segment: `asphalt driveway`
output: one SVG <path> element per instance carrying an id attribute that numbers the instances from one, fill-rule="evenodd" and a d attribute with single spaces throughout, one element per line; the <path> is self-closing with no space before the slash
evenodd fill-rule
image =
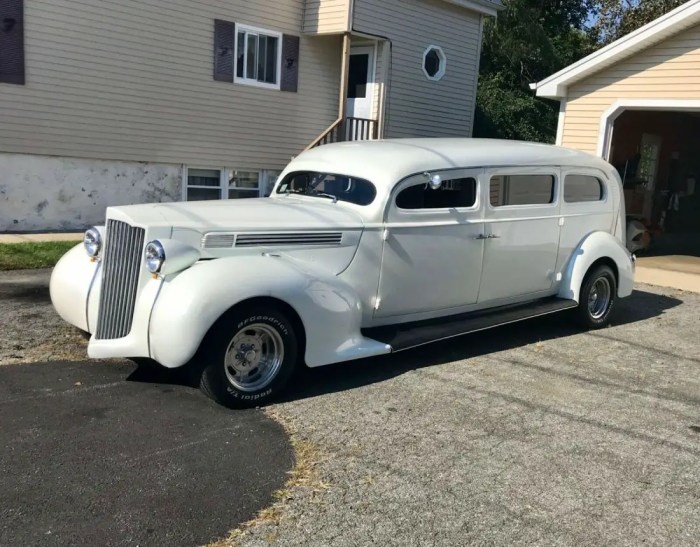
<path id="1" fill-rule="evenodd" d="M 242 538 L 246 545 L 581 545 L 699 545 L 700 534 L 700 295 L 640 286 L 631 298 L 620 302 L 614 326 L 597 332 L 579 332 L 561 314 L 472 335 L 408 352 L 311 371 L 301 375 L 286 399 L 272 407 L 296 423 L 300 436 L 325 452 L 318 478 L 327 488 L 296 488 L 287 498 L 284 518 L 255 527 Z M 31 460 L 38 457 L 48 468 L 36 470 L 51 485 L 59 485 L 70 467 L 91 471 L 85 449 L 102 445 L 83 440 L 77 429 L 85 430 L 87 439 L 106 428 L 99 461 L 117 462 L 129 423 L 138 423 L 139 443 L 155 452 L 172 440 L 156 431 L 192 424 L 192 434 L 219 431 L 240 418 L 203 401 L 195 390 L 132 376 L 130 365 L 94 363 L 58 366 L 110 375 L 104 380 L 94 378 L 94 386 L 116 382 L 119 387 L 95 390 L 83 407 L 68 403 L 82 374 L 69 375 L 65 385 L 46 372 L 57 363 L 0 367 L 0 371 L 26 371 L 30 391 L 63 386 L 67 394 L 45 399 L 45 411 L 34 416 L 30 400 L 15 412 L 18 441 L 30 442 L 33 428 L 65 428 L 64 441 L 37 447 L 27 462 L 18 455 L 3 459 L 1 488 L 13 473 L 30 478 Z M 24 357 L 39 361 L 60 351 L 82 355 L 84 342 L 70 337 L 45 300 L 41 276 L 25 281 L 0 276 L 0 296 L 9 285 L 22 288 L 20 300 L 0 297 L 0 320 L 11 319 L 11 341 L 17 349 L 0 353 L 0 362 Z M 88 517 L 101 501 L 125 499 L 123 507 L 149 497 L 139 493 L 141 475 L 121 471 L 111 474 L 137 484 L 126 491 L 117 480 L 103 482 L 97 502 L 79 510 Z M 120 526 L 143 530 L 172 526 L 177 520 L 164 510 L 147 522 L 146 510 L 123 514 Z M 0 543 L 22 543 L 22 508 L 18 514 L 0 513 Z M 223 499 L 225 487 L 197 467 L 206 490 Z M 112 391 L 116 395 L 102 428 L 91 424 Z M 16 495 L 0 494 L 0 512 L 11 502 L 21 507 L 23 493 L 14 486 Z M 50 510 L 71 519 L 70 496 Z M 49 498 L 36 480 L 31 491 L 39 505 Z M 68 337 L 69 345 L 44 343 L 57 333 Z M 182 513 L 192 526 L 209 513 Z M 120 529 L 104 528 L 115 541 L 127 536 Z M 41 511 L 37 511 L 37 530 L 49 531 Z M 125 405 L 119 396 L 122 389 L 133 394 Z M 67 446 L 75 455 L 59 465 Z M 155 457 L 164 467 L 173 456 Z M 169 488 L 166 479 L 153 492 Z M 183 544 L 202 540 L 183 536 Z M 250 425 L 252 440 L 260 426 Z"/>

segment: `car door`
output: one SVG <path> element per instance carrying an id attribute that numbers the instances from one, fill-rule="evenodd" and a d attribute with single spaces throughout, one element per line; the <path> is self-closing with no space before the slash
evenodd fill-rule
<path id="1" fill-rule="evenodd" d="M 479 197 L 478 170 L 450 170 L 430 174 L 441 176 L 442 182 L 439 189 L 430 188 L 428 175 L 422 174 L 411 177 L 399 184 L 390 197 L 385 216 L 385 229 L 377 307 L 374 317 L 394 317 L 453 309 L 477 302 L 484 246 L 481 201 Z"/>
<path id="2" fill-rule="evenodd" d="M 484 218 L 487 238 L 484 251 L 482 277 L 478 303 L 502 300 L 519 299 L 544 295 L 554 287 L 560 228 L 558 189 L 559 170 L 551 167 L 489 169 L 484 177 L 484 186 L 488 191 L 488 202 L 485 207 Z"/>

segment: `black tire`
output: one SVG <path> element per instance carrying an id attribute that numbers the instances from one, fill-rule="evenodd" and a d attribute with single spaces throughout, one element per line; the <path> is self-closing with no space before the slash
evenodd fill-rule
<path id="1" fill-rule="evenodd" d="M 200 389 L 213 400 L 229 408 L 246 408 L 265 405 L 277 397 L 285 388 L 297 365 L 299 343 L 291 321 L 278 309 L 266 306 L 253 306 L 230 311 L 219 320 L 205 340 L 201 358 L 203 362 L 201 366 Z M 263 370 L 271 370 L 269 380 L 256 388 L 255 381 L 256 375 L 261 377 L 257 383 L 264 382 Z M 261 359 L 265 353 L 278 355 L 279 359 Z M 280 345 L 283 353 L 279 356 Z M 247 372 L 249 377 L 241 376 Z"/>
<path id="2" fill-rule="evenodd" d="M 611 268 L 605 265 L 600 265 L 589 271 L 583 281 L 579 298 L 579 304 L 576 311 L 579 324 L 587 329 L 599 329 L 608 325 L 617 299 L 617 285 L 615 275 Z M 603 301 L 600 295 L 607 290 L 608 292 L 607 300 Z"/>

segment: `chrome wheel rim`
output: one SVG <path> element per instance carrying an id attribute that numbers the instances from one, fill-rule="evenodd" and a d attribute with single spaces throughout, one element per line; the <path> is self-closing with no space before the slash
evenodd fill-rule
<path id="1" fill-rule="evenodd" d="M 238 331 L 232 339 L 226 351 L 224 364 L 226 376 L 231 385 L 240 391 L 249 392 L 257 391 L 265 388 L 272 382 L 281 368 L 284 357 L 284 346 L 281 336 L 275 329 L 268 325 L 259 323 L 247 326 Z"/>
<path id="2" fill-rule="evenodd" d="M 601 319 L 608 311 L 611 299 L 611 288 L 610 283 L 606 277 L 600 277 L 595 282 L 591 288 L 588 299 L 588 305 L 589 313 L 593 319 Z"/>

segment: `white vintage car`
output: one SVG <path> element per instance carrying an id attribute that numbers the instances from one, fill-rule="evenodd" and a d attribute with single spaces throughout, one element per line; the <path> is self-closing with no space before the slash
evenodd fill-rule
<path id="1" fill-rule="evenodd" d="M 56 310 L 66 321 L 92 334 L 88 349 L 91 358 L 148 357 L 169 368 L 198 364 L 203 391 L 222 404 L 237 407 L 263 404 L 279 394 L 300 362 L 312 367 L 380 355 L 532 317 L 570 309 L 588 329 L 606 325 L 617 298 L 628 296 L 633 291 L 634 257 L 624 247 L 624 205 L 619 177 L 610 164 L 584 153 L 548 145 L 473 139 L 419 139 L 344 143 L 323 146 L 301 154 L 282 172 L 269 198 L 232 201 L 148 204 L 107 208 L 106 225 L 87 230 L 84 243 L 68 252 L 56 266 L 51 279 L 51 297 Z"/>

